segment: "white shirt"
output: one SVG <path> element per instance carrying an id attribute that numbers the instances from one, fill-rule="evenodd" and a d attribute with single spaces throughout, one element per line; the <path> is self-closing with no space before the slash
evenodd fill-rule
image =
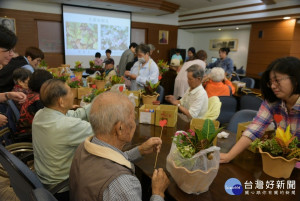
<path id="1" fill-rule="evenodd" d="M 190 91 L 190 88 L 189 88 L 180 100 L 181 105 L 188 110 L 192 118 L 203 118 L 208 109 L 208 97 L 206 92 L 202 85 L 202 84 Z"/>
<path id="2" fill-rule="evenodd" d="M 187 74 L 186 70 L 191 66 L 195 64 L 200 65 L 204 70 L 205 72 L 206 64 L 204 61 L 198 59 L 196 60 L 189 61 L 184 63 L 177 76 L 175 80 L 174 91 L 174 96 L 177 100 L 179 97 L 183 97 L 184 94 L 189 87 L 187 79 Z"/>
<path id="3" fill-rule="evenodd" d="M 158 81 L 159 72 L 158 67 L 154 61 L 150 58 L 146 64 L 142 67 L 142 65 L 141 63 L 137 61 L 131 69 L 130 72 L 132 74 L 138 75 L 137 76 L 136 80 L 131 80 L 131 90 L 134 91 L 141 89 L 144 89 L 145 84 L 146 86 L 146 81 L 151 81 L 151 83 L 156 84 Z"/>

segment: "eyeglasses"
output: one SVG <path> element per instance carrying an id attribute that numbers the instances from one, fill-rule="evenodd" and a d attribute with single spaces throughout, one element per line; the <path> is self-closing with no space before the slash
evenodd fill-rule
<path id="1" fill-rule="evenodd" d="M 9 54 L 14 53 L 14 49 L 8 49 L 10 50 L 7 49 L 3 49 L 5 50 L 1 52 L 8 52 L 11 53 Z"/>
<path id="2" fill-rule="evenodd" d="M 267 85 L 270 89 L 273 83 L 277 85 L 278 86 L 280 86 L 280 82 L 283 80 L 289 79 L 289 78 L 293 76 L 287 76 L 289 77 L 285 77 L 278 79 L 269 80 L 267 84 Z"/>

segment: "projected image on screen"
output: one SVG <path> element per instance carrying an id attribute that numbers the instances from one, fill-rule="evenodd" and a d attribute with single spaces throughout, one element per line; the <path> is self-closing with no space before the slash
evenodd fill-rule
<path id="1" fill-rule="evenodd" d="M 67 49 L 88 49 L 97 50 L 98 48 L 98 33 L 97 35 L 98 29 L 98 25 L 96 24 L 85 23 L 71 22 L 66 22 L 66 30 L 67 34 L 66 35 L 67 45 Z"/>
<path id="2" fill-rule="evenodd" d="M 129 45 L 128 41 L 129 33 L 129 27 L 116 26 L 110 25 L 101 25 L 101 49 L 109 49 L 114 50 L 127 49 Z M 113 37 L 113 41 L 112 39 Z"/>

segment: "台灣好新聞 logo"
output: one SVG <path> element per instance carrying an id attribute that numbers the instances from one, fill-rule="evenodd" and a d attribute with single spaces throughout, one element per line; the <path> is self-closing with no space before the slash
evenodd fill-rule
<path id="1" fill-rule="evenodd" d="M 234 178 L 232 178 L 228 179 L 225 183 L 224 188 L 225 186 L 225 190 L 228 194 L 233 195 L 238 195 L 242 194 L 243 190 L 243 188 L 240 181 L 238 179 Z"/>

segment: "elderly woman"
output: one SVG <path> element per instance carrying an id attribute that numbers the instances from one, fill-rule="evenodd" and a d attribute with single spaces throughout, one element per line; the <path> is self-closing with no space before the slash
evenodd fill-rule
<path id="1" fill-rule="evenodd" d="M 126 96 L 118 93 L 107 92 L 99 95 L 92 104 L 90 115 L 90 121 L 95 135 L 88 138 L 77 149 L 73 160 L 70 172 L 70 192 L 71 200 L 75 201 L 88 200 L 101 200 L 105 201 L 116 200 L 142 200 L 142 190 L 141 183 L 134 174 L 135 168 L 131 162 L 139 159 L 143 155 L 152 153 L 154 150 L 159 151 L 162 143 L 161 139 L 157 137 L 153 137 L 149 139 L 144 143 L 137 147 L 125 152 L 122 151 L 125 144 L 131 142 L 136 128 L 134 106 Z M 154 171 L 152 179 L 152 195 L 151 200 L 156 201 L 162 201 L 164 196 L 164 192 L 168 186 L 169 181 L 162 168 Z"/>
<path id="2" fill-rule="evenodd" d="M 183 97 L 183 96 L 189 87 L 189 86 L 187 78 L 187 72 L 186 70 L 191 66 L 195 64 L 198 65 L 205 71 L 206 65 L 207 53 L 203 50 L 201 50 L 197 52 L 196 56 L 189 59 L 189 61 L 184 63 L 177 76 L 175 80 L 174 91 L 174 97 L 177 99 Z"/>
<path id="3" fill-rule="evenodd" d="M 276 60 L 271 63 L 263 74 L 261 80 L 261 88 L 262 94 L 265 100 L 262 104 L 256 116 L 252 122 L 244 132 L 242 137 L 240 139 L 229 152 L 220 156 L 220 162 L 225 163 L 230 161 L 249 146 L 251 142 L 257 138 L 261 138 L 270 123 L 275 122 L 274 115 L 281 115 L 283 118 L 279 124 L 275 123 L 276 126 L 279 126 L 285 130 L 290 124 L 290 130 L 291 134 L 297 136 L 300 141 L 300 86 L 299 82 L 300 78 L 300 73 L 299 69 L 300 63 L 300 59 L 293 57 L 284 57 Z"/>
<path id="4" fill-rule="evenodd" d="M 92 135 L 93 133 L 90 123 L 88 121 L 88 116 L 90 109 L 90 105 L 76 110 L 77 111 L 71 110 L 73 107 L 73 94 L 70 87 L 61 80 L 51 79 L 44 83 L 41 88 L 40 99 L 45 107 L 37 112 L 34 118 L 32 126 L 32 132 L 34 156 L 34 166 L 37 174 L 45 187 L 50 188 L 69 178 L 69 173 L 72 160 L 75 151 L 78 145 L 83 142 L 85 138 Z M 59 200 L 68 200 L 69 192 L 65 191 L 54 195 Z"/>
<path id="5" fill-rule="evenodd" d="M 203 85 L 206 90 L 208 97 L 208 98 L 212 96 L 230 96 L 235 93 L 235 89 L 231 82 L 226 78 L 225 73 L 223 69 L 219 67 L 215 67 L 217 68 L 213 68 L 210 73 L 207 77 L 206 80 L 202 81 L 205 83 Z"/>
<path id="6" fill-rule="evenodd" d="M 189 121 L 189 119 L 194 118 L 203 118 L 208 109 L 208 99 L 207 94 L 205 90 L 202 85 L 202 81 L 204 74 L 204 70 L 201 66 L 197 65 L 193 65 L 187 69 L 187 77 L 189 88 L 180 100 L 176 100 L 175 96 L 170 95 L 165 97 L 165 99 L 173 105 L 177 105 L 179 110 L 188 118 L 181 118 L 184 120 Z"/>

